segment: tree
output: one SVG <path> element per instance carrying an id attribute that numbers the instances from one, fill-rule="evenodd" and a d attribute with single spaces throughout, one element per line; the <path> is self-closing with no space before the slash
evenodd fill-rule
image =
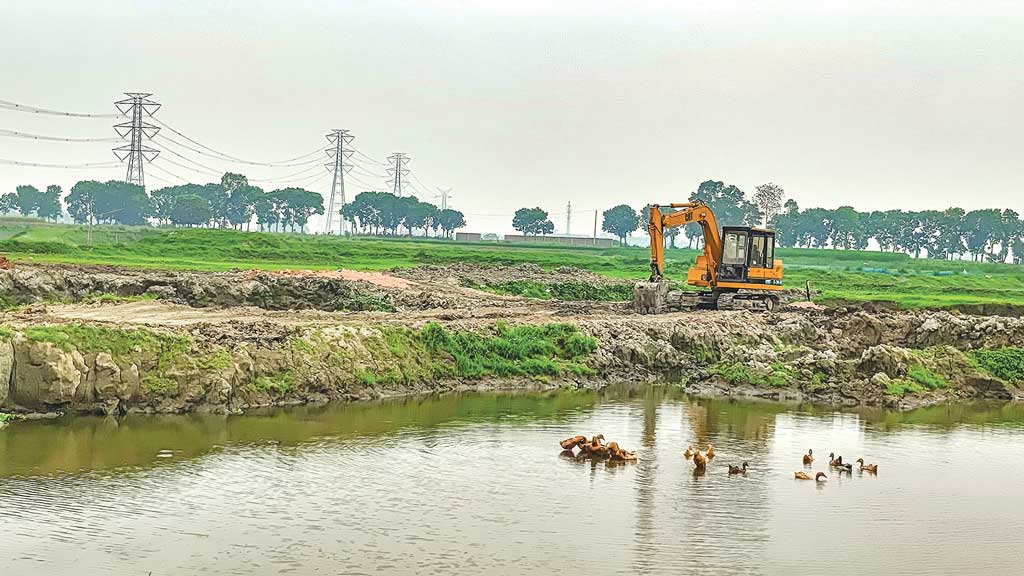
<path id="1" fill-rule="evenodd" d="M 95 198 L 103 187 L 103 184 L 97 181 L 89 180 L 77 182 L 73 187 L 65 200 L 69 214 L 76 223 L 87 223 L 91 224 L 95 222 L 93 206 Z"/>
<path id="2" fill-rule="evenodd" d="M 753 197 L 753 202 L 758 208 L 763 222 L 763 226 L 768 227 L 770 222 L 774 219 L 780 208 L 785 195 L 784 188 L 769 182 L 756 187 Z"/>
<path id="3" fill-rule="evenodd" d="M 696 191 L 690 195 L 690 202 L 702 202 L 710 207 L 715 214 L 721 233 L 721 227 L 728 225 L 754 225 L 758 222 L 759 214 L 757 206 L 747 200 L 743 191 L 732 185 L 726 185 L 720 181 L 709 180 L 701 183 Z"/>
<path id="4" fill-rule="evenodd" d="M 8 193 L 0 196 L 0 213 L 7 214 L 15 210 L 16 210 L 16 193 Z"/>
<path id="5" fill-rule="evenodd" d="M 974 260 L 980 260 L 995 242 L 995 232 L 1001 221 L 1001 211 L 994 209 L 975 210 L 966 213 L 963 220 L 964 238 L 968 250 Z"/>
<path id="6" fill-rule="evenodd" d="M 255 213 L 256 202 L 265 193 L 259 187 L 251 186 L 244 175 L 232 173 L 226 173 L 222 176 L 221 184 L 227 195 L 227 200 L 225 206 L 225 217 L 233 228 L 240 229 L 245 226 L 247 230 Z"/>
<path id="7" fill-rule="evenodd" d="M 35 212 L 39 205 L 42 195 L 38 189 L 31 185 L 16 186 L 14 202 L 19 213 L 23 216 L 28 216 Z"/>
<path id="8" fill-rule="evenodd" d="M 622 245 L 625 245 L 625 238 L 638 229 L 638 222 L 640 217 L 634 209 L 627 205 L 621 204 L 604 211 L 603 215 L 602 230 L 610 233 L 619 238 Z"/>
<path id="9" fill-rule="evenodd" d="M 300 188 L 293 187 L 273 191 L 269 193 L 274 209 L 278 214 L 279 223 L 294 230 L 304 228 L 313 214 L 324 214 L 323 197 L 319 194 Z"/>
<path id="10" fill-rule="evenodd" d="M 437 214 L 436 221 L 446 238 L 451 238 L 455 230 L 466 226 L 466 222 L 462 212 L 450 208 L 441 210 Z"/>
<path id="11" fill-rule="evenodd" d="M 213 215 L 208 201 L 204 198 L 195 194 L 186 194 L 175 199 L 170 213 L 170 220 L 176 225 L 181 225 L 190 227 L 199 226 L 208 223 L 211 219 Z"/>
<path id="12" fill-rule="evenodd" d="M 62 215 L 61 197 L 64 195 L 61 187 L 57 185 L 49 185 L 46 189 L 39 197 L 37 204 L 36 211 L 38 216 L 47 220 L 57 221 Z"/>
<path id="13" fill-rule="evenodd" d="M 549 213 L 538 207 L 533 208 L 521 208 L 515 212 L 512 224 L 513 228 L 521 232 L 525 235 L 551 234 L 554 230 L 554 224 L 547 218 Z"/>

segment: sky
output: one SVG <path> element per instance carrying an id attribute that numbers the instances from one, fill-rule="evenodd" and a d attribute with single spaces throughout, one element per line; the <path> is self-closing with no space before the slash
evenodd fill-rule
<path id="1" fill-rule="evenodd" d="M 565 232 L 567 203 L 573 204 L 571 233 L 591 233 L 595 211 L 619 204 L 684 201 L 703 179 L 722 180 L 748 191 L 771 180 L 803 207 L 851 205 L 861 210 L 1008 207 L 1024 212 L 1022 145 L 1024 113 L 1024 4 L 1017 2 L 876 1 L 644 2 L 573 1 L 245 1 L 8 1 L 0 10 L 0 100 L 68 111 L 107 113 L 124 91 L 145 91 L 163 105 L 155 117 L 198 142 L 241 159 L 280 160 L 314 151 L 333 127 L 351 130 L 357 148 L 378 163 L 395 151 L 409 154 L 415 196 L 433 202 L 438 188 L 452 188 L 451 206 L 467 213 L 468 231 L 507 233 L 516 208 L 538 206 L 549 210 L 559 232 Z M 0 136 L 0 159 L 62 164 L 113 161 L 112 143 L 39 142 Z M 49 117 L 0 109 L 0 129 L 66 137 L 114 137 L 111 119 Z M 124 178 L 125 168 L 75 169 L 0 166 L 0 192 L 22 184 L 70 186 L 79 180 Z M 213 170 L 281 180 L 304 168 L 239 165 L 177 149 Z M 146 183 L 151 190 L 177 178 L 206 182 L 211 177 L 162 162 L 192 163 L 165 153 Z M 382 167 L 358 155 L 346 190 L 385 189 Z M 325 176 L 306 187 L 326 194 L 331 183 Z"/>

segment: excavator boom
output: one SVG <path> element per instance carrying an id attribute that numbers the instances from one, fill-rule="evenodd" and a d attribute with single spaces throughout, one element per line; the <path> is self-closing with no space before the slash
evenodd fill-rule
<path id="1" fill-rule="evenodd" d="M 646 282 L 637 282 L 634 291 L 634 307 L 640 313 L 656 313 L 668 310 L 698 307 L 718 309 L 734 303 L 759 305 L 771 311 L 779 299 L 771 293 L 782 290 L 782 262 L 774 257 L 775 231 L 746 227 L 726 227 L 720 230 L 713 210 L 708 205 L 698 202 L 651 205 L 648 227 L 651 244 L 650 279 Z M 670 289 L 665 279 L 664 238 L 665 230 L 692 223 L 700 225 L 703 233 L 703 252 L 688 271 L 687 284 L 708 290 L 695 292 L 685 292 Z"/>

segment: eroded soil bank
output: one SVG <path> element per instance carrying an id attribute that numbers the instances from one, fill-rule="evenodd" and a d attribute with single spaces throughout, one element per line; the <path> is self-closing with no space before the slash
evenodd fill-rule
<path id="1" fill-rule="evenodd" d="M 1020 399 L 1020 347 L 1024 345 L 1024 319 L 927 311 L 789 308 L 773 315 L 744 311 L 675 313 L 655 317 L 634 315 L 624 303 L 551 301 L 505 296 L 468 287 L 486 279 L 479 271 L 431 269 L 384 274 L 234 272 L 215 274 L 46 266 L 35 266 L 0 272 L 0 287 L 8 300 L 28 305 L 4 312 L 0 324 L 0 412 L 229 412 L 262 405 L 338 401 L 448 389 L 536 386 L 594 387 L 617 381 L 666 381 L 696 393 L 805 399 L 840 404 L 877 404 L 901 408 L 972 398 Z M 537 283 L 558 273 L 528 270 Z M 149 293 L 140 301 L 117 301 Z"/>

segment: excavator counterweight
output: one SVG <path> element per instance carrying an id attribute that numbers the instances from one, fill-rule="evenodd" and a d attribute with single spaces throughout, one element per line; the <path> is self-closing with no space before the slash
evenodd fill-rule
<path id="1" fill-rule="evenodd" d="M 750 227 L 726 226 L 720 232 L 714 213 L 710 207 L 698 202 L 665 205 L 651 205 L 648 228 L 651 241 L 651 274 L 648 281 L 636 283 L 634 289 L 634 307 L 637 312 L 647 314 L 694 308 L 716 309 L 736 307 L 757 308 L 772 311 L 778 302 L 777 293 L 782 290 L 783 261 L 774 257 L 775 231 Z M 686 284 L 703 290 L 671 290 L 664 276 L 664 230 L 690 223 L 701 225 L 704 242 L 703 253 L 697 257 L 694 266 L 689 269 Z"/>

